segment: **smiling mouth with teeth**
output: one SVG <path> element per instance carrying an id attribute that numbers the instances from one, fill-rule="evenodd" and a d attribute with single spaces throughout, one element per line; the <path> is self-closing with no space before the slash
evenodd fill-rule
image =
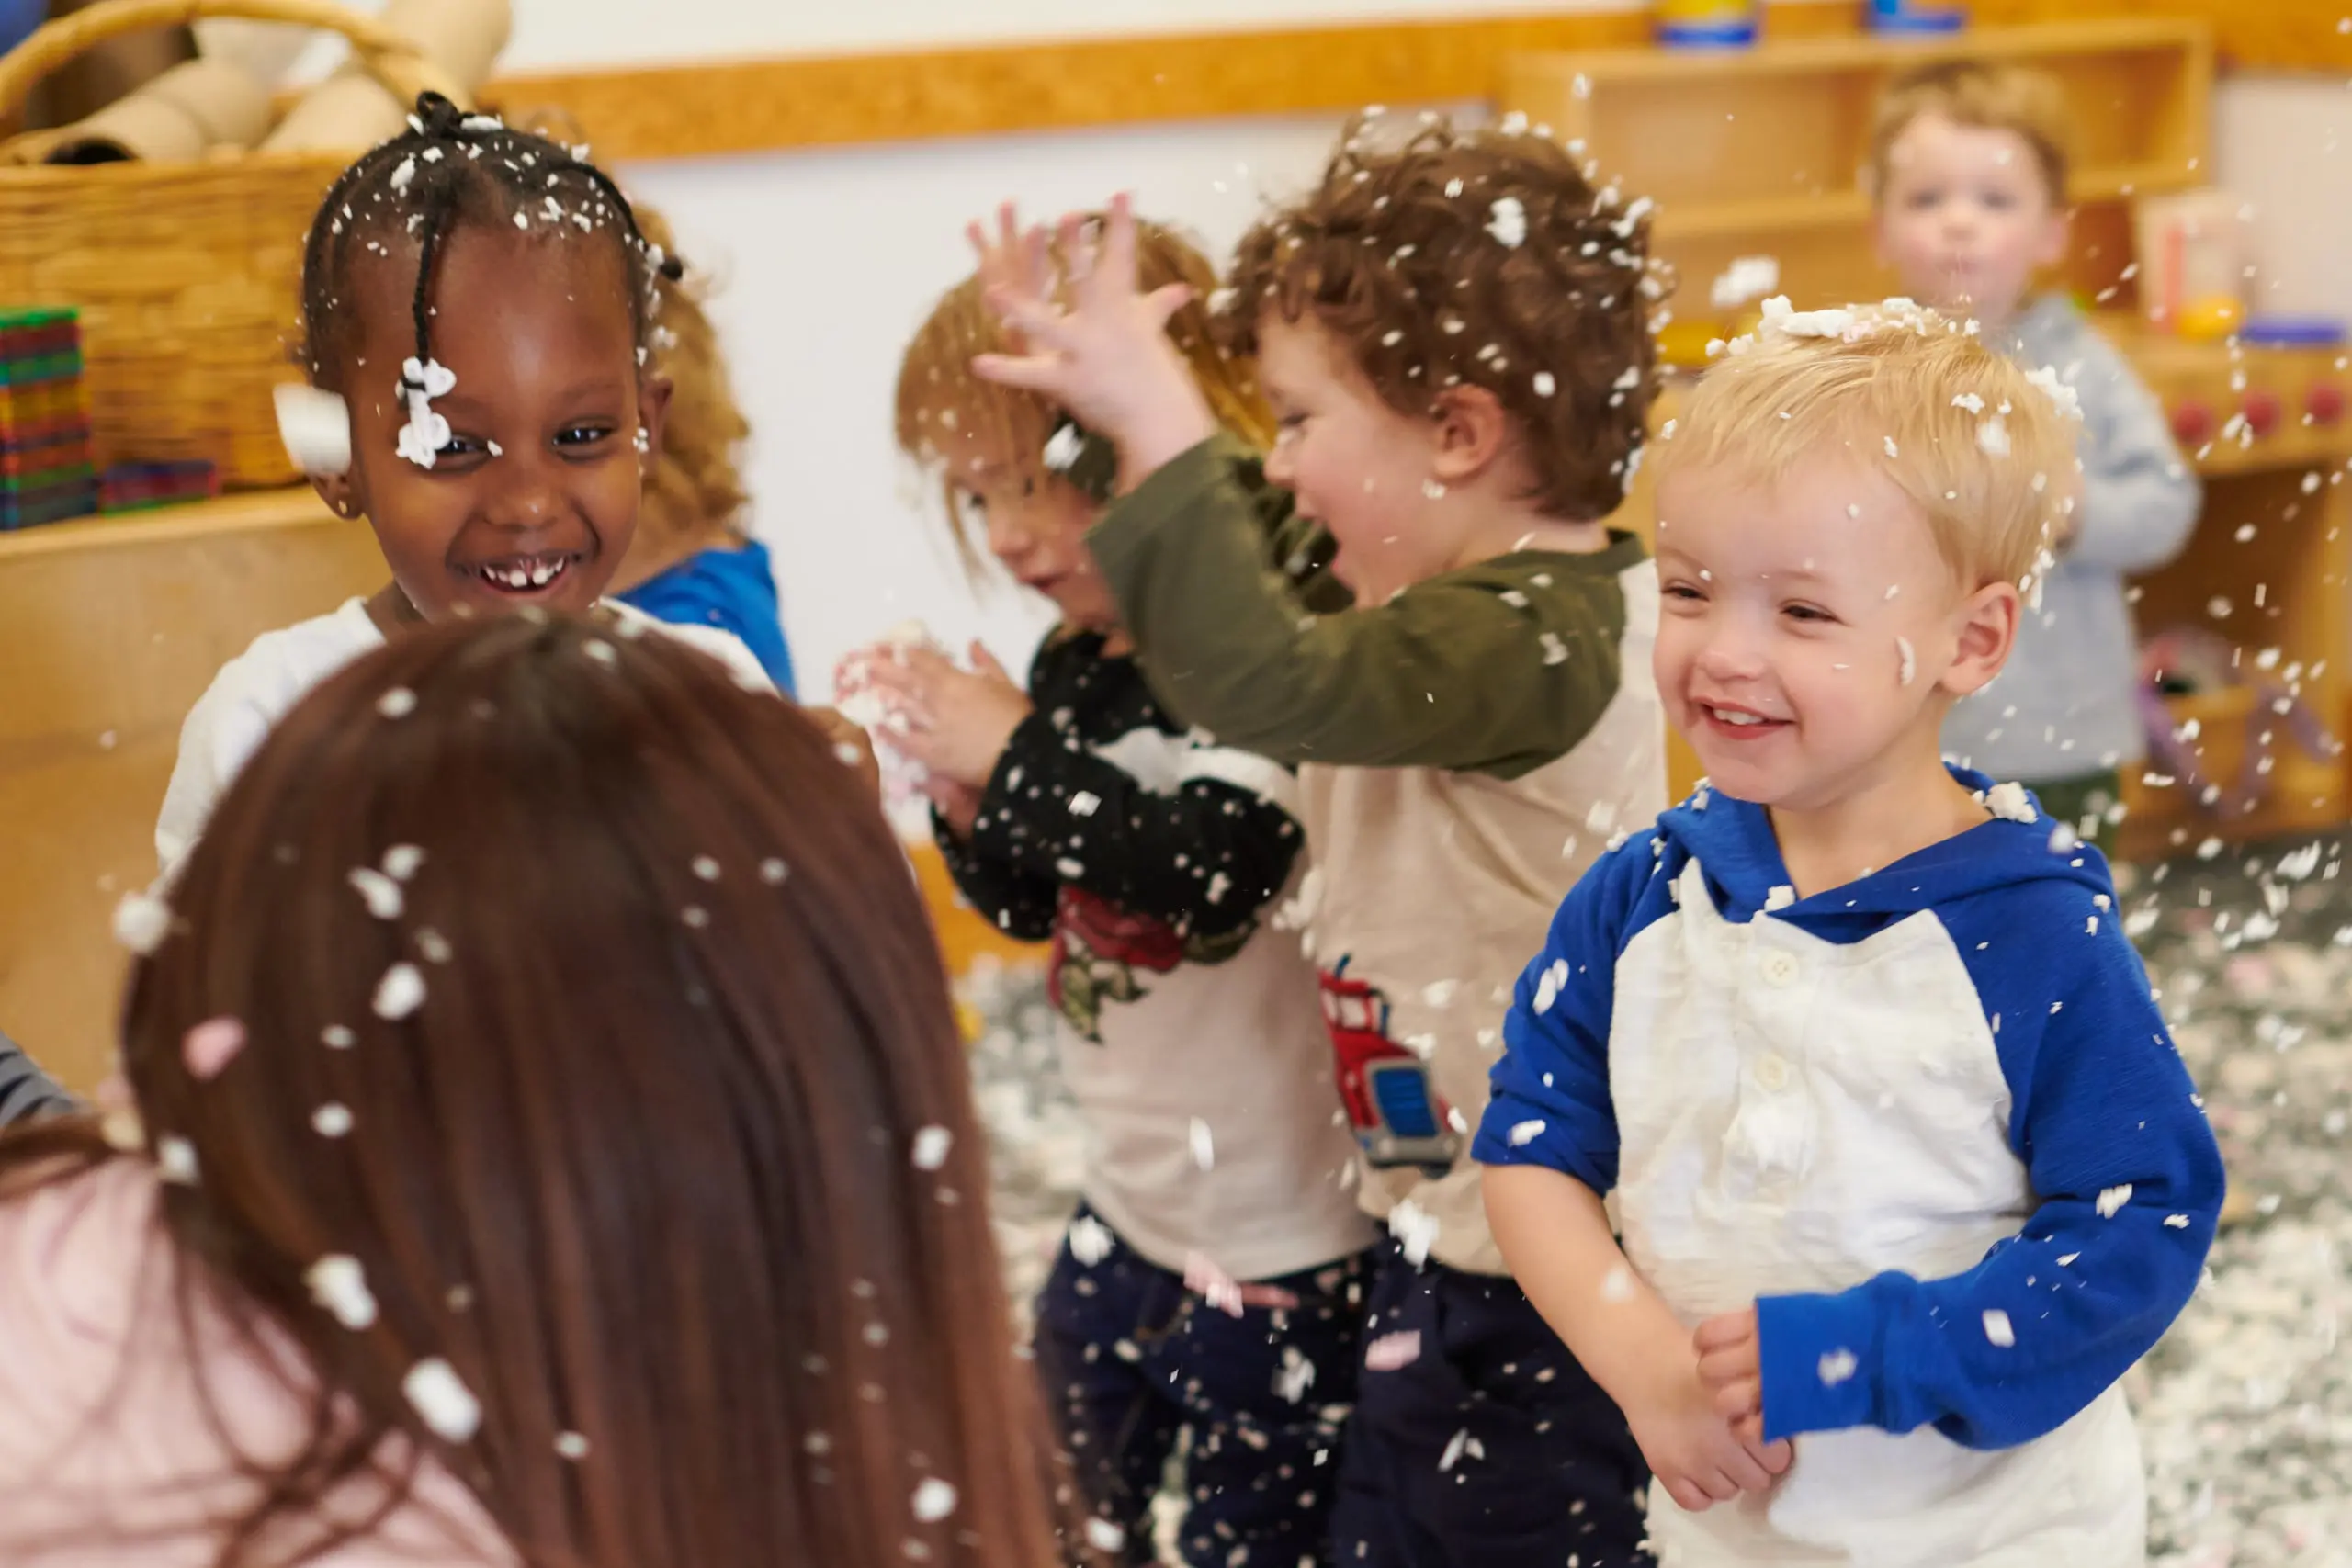
<path id="1" fill-rule="evenodd" d="M 541 592 L 558 582 L 581 558 L 572 552 L 552 552 L 531 556 L 474 564 L 463 569 L 499 592 L 510 593 L 528 593 Z"/>

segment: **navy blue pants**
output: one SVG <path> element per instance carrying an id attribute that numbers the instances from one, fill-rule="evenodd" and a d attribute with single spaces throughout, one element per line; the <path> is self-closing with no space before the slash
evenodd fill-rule
<path id="1" fill-rule="evenodd" d="M 1340 1495 L 1333 1516 L 1334 1557 L 1345 1568 L 1646 1568 L 1645 1498 L 1649 1474 L 1625 1420 L 1510 1280 L 1471 1274 L 1433 1263 L 1416 1269 L 1392 1244 L 1373 1281 L 1364 1340 L 1365 1361 L 1356 1410 L 1343 1438 Z"/>
<path id="2" fill-rule="evenodd" d="M 1105 1555 L 1136 1565 L 1156 1562 L 1150 1508 L 1182 1431 L 1190 1428 L 1180 1554 L 1192 1568 L 1290 1568 L 1326 1562 L 1340 1426 L 1354 1397 L 1364 1290 L 1375 1252 L 1261 1283 L 1295 1296 L 1296 1306 L 1246 1305 L 1234 1316 L 1113 1236 L 1103 1256 L 1088 1265 L 1067 1241 L 1037 1303 L 1035 1348 L 1040 1377 L 1093 1515 L 1115 1527 L 1124 1544 Z"/>

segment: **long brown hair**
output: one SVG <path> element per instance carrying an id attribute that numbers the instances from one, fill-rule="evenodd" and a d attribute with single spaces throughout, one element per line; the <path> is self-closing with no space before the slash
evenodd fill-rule
<path id="1" fill-rule="evenodd" d="M 227 794 L 173 891 L 170 934 L 135 967 L 124 1029 L 124 1067 L 153 1150 L 184 1139 L 198 1179 L 164 1188 L 160 1217 L 187 1291 L 304 1351 L 311 1441 L 292 1461 L 255 1471 L 266 1498 L 223 1537 L 222 1564 L 307 1519 L 335 1485 L 419 1450 L 447 1463 L 530 1564 L 763 1568 L 787 1563 L 1045 1568 L 1063 1555 L 1049 1520 L 1049 1468 L 1033 1382 L 1017 1364 L 987 1210 L 987 1169 L 940 960 L 910 874 L 874 799 L 810 720 L 664 637 L 527 615 L 421 626 L 336 675 L 288 715 Z M 0 1144 L 0 1190 L 58 1179 L 112 1156 L 85 1122 Z M 469 1441 L 437 1437 L 403 1396 L 403 1377 L 427 1358 L 444 1359 L 481 1406 Z M 311 1299 L 304 1270 L 329 1253 L 356 1258 L 380 1311 L 372 1327 L 348 1331 Z M 192 1074 L 181 1042 L 193 1025 L 239 1019 L 248 1043 L 212 1078 Z M 423 1000 L 403 1016 L 379 990 L 398 964 L 422 977 Z M 348 1109 L 348 1131 L 323 1136 L 314 1118 L 326 1104 Z M 350 1534 L 321 1523 L 313 1551 Z"/>

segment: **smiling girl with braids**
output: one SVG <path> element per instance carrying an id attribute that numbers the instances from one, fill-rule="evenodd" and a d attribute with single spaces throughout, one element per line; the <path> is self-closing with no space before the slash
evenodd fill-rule
<path id="1" fill-rule="evenodd" d="M 683 269 L 641 236 L 630 206 L 605 174 L 560 143 L 471 115 L 428 93 L 405 133 L 365 154 L 338 179 L 312 220 L 303 265 L 300 361 L 313 387 L 340 397 L 349 412 L 347 470 L 312 476 L 320 494 L 339 515 L 369 521 L 393 577 L 376 595 L 262 637 L 222 671 L 188 716 L 155 836 L 166 875 L 198 835 L 215 800 L 277 718 L 319 680 L 405 628 L 428 620 L 523 607 L 579 611 L 597 607 L 635 533 L 644 475 L 659 445 L 671 387 L 646 367 L 656 308 Z M 710 627 L 662 626 L 765 687 L 759 661 L 732 636 Z M 662 624 L 621 605 L 603 612 L 649 627 Z"/>

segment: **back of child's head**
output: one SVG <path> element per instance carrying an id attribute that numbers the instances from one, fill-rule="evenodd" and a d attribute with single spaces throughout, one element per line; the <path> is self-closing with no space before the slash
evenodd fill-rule
<path id="1" fill-rule="evenodd" d="M 1839 462 L 1887 476 L 1922 513 L 1940 555 L 1964 592 L 2001 580 L 2025 583 L 2061 529 L 2078 486 L 2073 393 L 2050 371 L 2029 372 L 1979 341 L 1973 325 L 1903 300 L 1799 315 L 1776 299 L 1754 337 L 1736 340 L 1703 376 L 1661 444 L 1657 468 L 1661 485 L 1677 473 L 1705 469 L 1770 487 L 1800 471 Z"/>
<path id="2" fill-rule="evenodd" d="M 1029 1568 L 1054 1560 L 1028 1379 L 1018 1374 L 987 1213 L 988 1171 L 940 964 L 919 897 L 870 792 L 811 721 L 675 642 L 530 614 L 425 626 L 346 668 L 287 716 L 223 799 L 132 976 L 123 1066 L 168 1185 L 160 1214 L 188 1290 L 291 1336 L 306 1363 L 288 1393 L 318 1416 L 302 1452 L 246 1455 L 267 1496 L 235 1529 L 313 1525 L 316 1501 L 402 1434 L 448 1463 L 529 1562 L 756 1568 L 794 1561 Z M 12 1147 L 16 1176 L 55 1175 L 63 1129 Z M 207 1021 L 233 1021 L 243 1049 L 201 1063 L 183 1043 Z M 111 1157 L 82 1123 L 77 1169 Z"/>
<path id="3" fill-rule="evenodd" d="M 976 355 L 1010 352 L 1013 343 L 996 311 L 986 302 L 983 280 L 976 274 L 948 289 L 937 301 L 903 354 L 896 390 L 896 439 L 901 452 L 941 477 L 947 515 L 967 566 L 977 566 L 978 553 L 961 497 L 963 478 L 975 464 L 1005 465 L 1024 478 L 1038 481 L 1069 468 L 1069 455 L 1046 451 L 1067 416 L 1041 395 L 984 380 L 970 369 Z M 1137 286 L 1148 292 L 1174 283 L 1190 287 L 1193 297 L 1171 317 L 1166 328 L 1221 426 L 1255 446 L 1270 446 L 1274 430 L 1248 356 L 1226 351 L 1214 330 L 1210 301 L 1217 287 L 1215 267 L 1195 245 L 1170 227 L 1141 220 L 1136 222 Z"/>
<path id="4" fill-rule="evenodd" d="M 1404 127 L 1377 113 L 1353 122 L 1315 190 L 1255 225 L 1240 242 L 1220 321 L 1236 352 L 1255 353 L 1261 321 L 1313 319 L 1335 338 L 1386 404 L 1416 418 L 1433 412 L 1436 394 L 1457 385 L 1488 389 L 1520 430 L 1537 502 L 1552 516 L 1586 522 L 1616 510 L 1639 458 L 1656 385 L 1651 313 L 1669 285 L 1649 258 L 1649 202 L 1590 182 L 1585 168 L 1546 133 L 1528 133 L 1515 118 L 1501 129 L 1462 130 L 1430 114 Z"/>
<path id="5" fill-rule="evenodd" d="M 2027 66 L 1953 59 L 1916 67 L 1894 77 L 1882 92 L 1875 111 L 1864 183 L 1874 199 L 1883 199 L 1893 177 L 1895 145 L 1907 129 L 1923 116 L 1935 115 L 1962 127 L 2013 132 L 2029 146 L 2052 206 L 2062 209 L 2067 202 L 2072 124 L 2064 93 L 2053 77 Z"/>
<path id="6" fill-rule="evenodd" d="M 359 157 L 331 187 L 311 223 L 304 249 L 298 358 L 314 384 L 340 392 L 349 368 L 362 302 L 373 296 L 354 285 L 356 257 L 406 266 L 414 288 L 403 298 L 417 361 L 432 362 L 433 278 L 435 257 L 454 230 L 477 226 L 506 226 L 550 244 L 618 245 L 632 284 L 614 304 L 629 311 L 643 355 L 650 351 L 653 316 L 662 286 L 681 276 L 679 264 L 644 238 L 630 205 L 608 175 L 579 151 L 483 115 L 467 115 L 435 94 L 422 96 L 405 131 Z M 383 367 L 389 384 L 401 367 Z"/>

